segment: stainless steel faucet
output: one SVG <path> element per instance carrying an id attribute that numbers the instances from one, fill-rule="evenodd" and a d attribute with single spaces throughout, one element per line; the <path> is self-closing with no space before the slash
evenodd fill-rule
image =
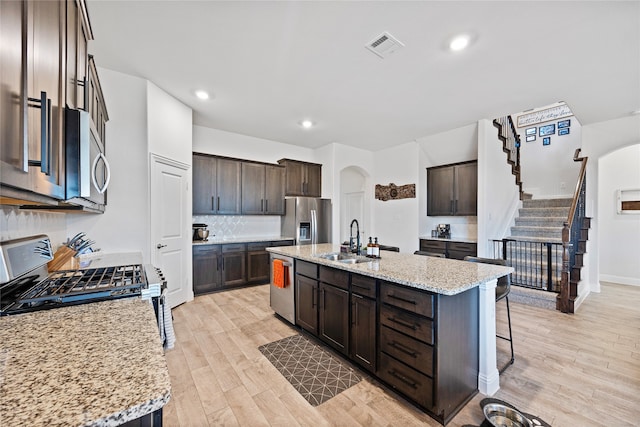
<path id="1" fill-rule="evenodd" d="M 350 235 L 349 242 L 350 250 L 358 255 L 360 255 L 360 240 L 359 225 L 357 219 L 353 219 L 350 225 Z M 354 252 L 353 248 L 353 226 L 355 222 L 356 228 L 356 250 Z"/>

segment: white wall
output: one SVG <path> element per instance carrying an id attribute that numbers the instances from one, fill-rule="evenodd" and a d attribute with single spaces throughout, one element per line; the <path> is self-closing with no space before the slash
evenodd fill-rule
<path id="1" fill-rule="evenodd" d="M 411 253 L 418 249 L 419 245 L 418 214 L 418 198 L 409 198 L 396 200 L 383 201 L 373 200 L 372 236 L 377 236 L 380 244 L 400 247 L 400 252 Z M 417 142 L 411 142 L 373 153 L 374 167 L 373 184 L 389 185 L 391 182 L 397 185 L 416 184 L 416 196 L 425 190 L 424 184 L 418 181 L 419 157 L 419 148 Z"/>
<path id="2" fill-rule="evenodd" d="M 479 120 L 478 125 L 478 214 L 477 218 L 478 228 L 478 256 L 485 257 L 494 257 L 490 240 L 505 237 L 509 232 L 508 226 L 512 223 L 516 210 L 520 205 L 518 188 L 515 184 L 515 179 L 506 160 L 506 155 L 502 150 L 502 143 L 497 137 L 496 129 L 490 120 Z"/>
<path id="3" fill-rule="evenodd" d="M 89 237 L 98 242 L 94 246 L 108 252 L 119 252 L 142 251 L 144 262 L 150 262 L 148 247 L 149 243 L 148 208 L 149 199 L 148 182 L 147 111 L 147 84 L 146 80 L 106 69 L 99 68 L 100 79 L 110 120 L 106 125 L 106 154 L 111 166 L 111 180 L 107 195 L 107 204 L 106 211 L 103 215 L 85 214 L 67 214 L 67 234 L 73 235 L 80 231 L 86 232 Z"/>
<path id="4" fill-rule="evenodd" d="M 441 217 L 427 216 L 427 194 L 426 190 L 427 176 L 426 169 L 430 167 L 473 160 L 478 159 L 478 138 L 477 123 L 418 139 L 417 143 L 420 148 L 419 157 L 419 180 L 422 190 L 418 192 L 419 210 L 419 236 L 428 237 L 437 224 L 444 223 L 450 224 L 452 237 L 476 239 L 477 235 L 477 217 L 465 217 L 447 216 Z"/>
<path id="5" fill-rule="evenodd" d="M 608 232 L 608 224 L 600 220 L 599 211 L 606 208 L 606 202 L 600 202 L 597 189 L 600 176 L 598 159 L 618 149 L 631 145 L 640 144 L 640 116 L 636 115 L 613 120 L 582 126 L 582 155 L 588 157 L 587 175 L 586 214 L 592 219 L 585 263 L 589 280 L 582 284 L 578 291 L 580 297 L 590 291 L 600 292 L 600 268 L 609 269 L 600 262 L 601 251 L 600 246 L 601 235 Z M 625 235 L 611 235 L 611 237 L 625 242 Z"/>
<path id="6" fill-rule="evenodd" d="M 192 109 L 186 106 L 150 82 L 147 82 L 147 114 L 148 148 L 149 152 L 190 165 L 192 161 L 192 132 L 193 128 Z"/>
<path id="7" fill-rule="evenodd" d="M 640 144 L 635 144 L 615 151 L 600 158 L 598 167 L 600 174 L 598 185 L 599 202 L 598 215 L 601 224 L 606 224 L 606 230 L 600 230 L 599 238 L 600 246 L 600 280 L 618 283 L 636 285 L 640 286 L 640 214 L 617 214 L 616 191 L 622 189 L 640 189 Z"/>
<path id="8" fill-rule="evenodd" d="M 547 121 L 528 126 L 516 127 L 516 132 L 521 136 L 521 178 L 523 185 L 523 191 L 533 195 L 534 199 L 550 198 L 573 197 L 575 187 L 580 169 L 580 163 L 572 161 L 576 149 L 581 147 L 582 126 L 574 116 L 570 116 L 557 120 Z M 538 128 L 550 124 L 556 125 L 555 134 L 550 135 L 550 145 L 543 146 L 543 137 L 538 136 Z M 558 121 L 570 120 L 569 135 L 558 135 Z M 525 129 L 536 127 L 536 140 L 531 142 L 526 142 Z M 514 114 L 514 122 L 517 123 L 517 116 Z"/>

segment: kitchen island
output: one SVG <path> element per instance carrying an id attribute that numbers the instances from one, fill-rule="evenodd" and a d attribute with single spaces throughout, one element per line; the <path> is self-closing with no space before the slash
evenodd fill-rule
<path id="1" fill-rule="evenodd" d="M 493 395 L 499 388 L 499 375 L 496 366 L 495 309 L 495 288 L 497 279 L 512 272 L 510 267 L 383 251 L 380 259 L 373 260 L 340 253 L 340 245 L 321 244 L 267 249 L 273 254 L 294 259 L 296 324 L 374 374 L 379 379 L 420 406 L 435 419 L 445 424 L 479 391 L 487 395 Z"/>
<path id="2" fill-rule="evenodd" d="M 60 308 L 0 318 L 0 426 L 115 426 L 150 414 L 161 409 L 169 401 L 171 385 L 153 307 L 146 301 L 134 297 Z"/>

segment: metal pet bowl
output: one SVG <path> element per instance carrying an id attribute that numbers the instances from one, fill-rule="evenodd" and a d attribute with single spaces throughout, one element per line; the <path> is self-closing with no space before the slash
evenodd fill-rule
<path id="1" fill-rule="evenodd" d="M 521 413 L 513 408 L 497 403 L 489 403 L 482 408 L 486 419 L 495 427 L 533 427 L 532 422 Z"/>

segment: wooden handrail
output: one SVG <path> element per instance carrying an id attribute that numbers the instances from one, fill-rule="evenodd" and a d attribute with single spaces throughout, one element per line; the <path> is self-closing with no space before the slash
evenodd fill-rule
<path id="1" fill-rule="evenodd" d="M 573 219 L 578 202 L 580 194 L 580 190 L 582 187 L 585 178 L 586 172 L 586 168 L 588 157 L 580 157 L 581 148 L 577 148 L 574 154 L 573 160 L 576 162 L 582 162 L 577 184 L 576 185 L 571 206 L 570 209 L 567 220 L 569 228 L 571 228 Z"/>

